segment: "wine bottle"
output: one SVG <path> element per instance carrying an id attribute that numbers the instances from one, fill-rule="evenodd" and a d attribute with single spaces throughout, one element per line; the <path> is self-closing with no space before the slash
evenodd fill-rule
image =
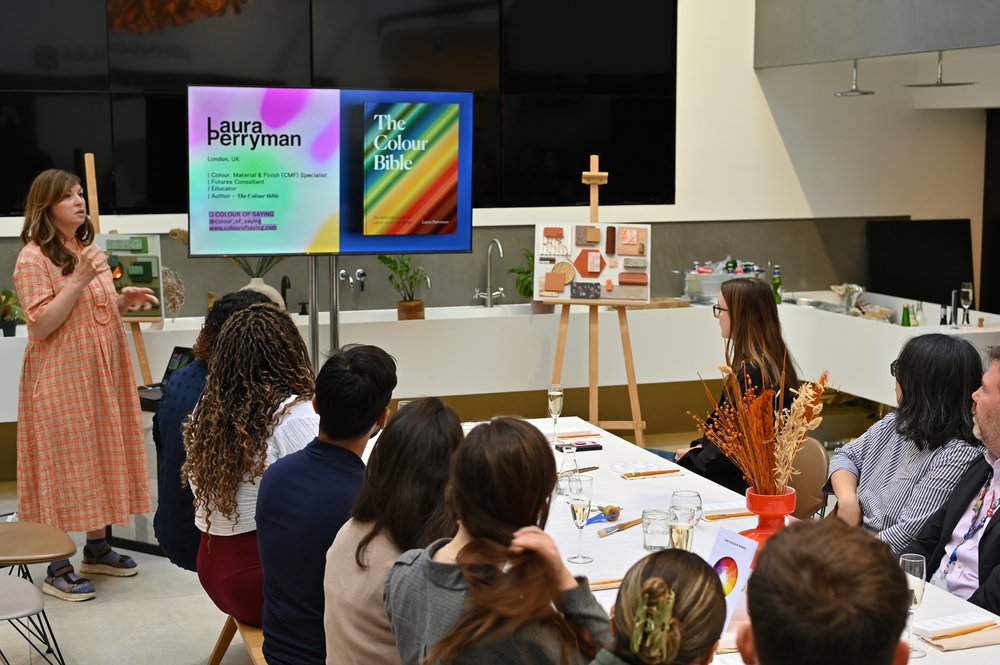
<path id="1" fill-rule="evenodd" d="M 775 264 L 773 272 L 772 283 L 772 288 L 775 301 L 779 305 L 782 301 L 783 292 L 782 281 L 780 271 L 780 264 Z"/>
<path id="2" fill-rule="evenodd" d="M 908 305 L 904 304 L 903 306 L 901 318 L 901 326 L 906 327 L 910 327 L 911 325 L 910 314 Z"/>

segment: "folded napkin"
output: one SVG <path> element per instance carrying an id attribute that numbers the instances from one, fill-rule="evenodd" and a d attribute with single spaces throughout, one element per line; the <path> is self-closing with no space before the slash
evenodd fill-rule
<path id="1" fill-rule="evenodd" d="M 990 628 L 976 630 L 962 635 L 933 639 L 921 636 L 922 640 L 939 650 L 943 652 L 953 651 L 985 646 L 1000 645 L 1000 625 L 995 625 Z"/>

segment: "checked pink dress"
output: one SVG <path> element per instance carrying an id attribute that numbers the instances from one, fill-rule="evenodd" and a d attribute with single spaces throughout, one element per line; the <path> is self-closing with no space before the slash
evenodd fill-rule
<path id="1" fill-rule="evenodd" d="M 150 510 L 143 427 L 133 367 L 110 273 L 104 270 L 83 290 L 64 323 L 44 340 L 32 335 L 33 324 L 50 301 L 64 288 L 69 278 L 31 242 L 19 253 L 13 279 L 27 320 L 29 336 L 19 388 L 17 443 L 18 512 L 21 520 L 41 522 L 68 531 L 85 531 L 128 522 L 130 515 Z M 68 248 L 78 253 L 79 244 Z"/>

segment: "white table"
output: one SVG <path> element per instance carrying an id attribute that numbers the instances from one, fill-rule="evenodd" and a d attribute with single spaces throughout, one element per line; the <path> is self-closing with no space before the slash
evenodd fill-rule
<path id="1" fill-rule="evenodd" d="M 671 494 L 674 490 L 694 490 L 700 492 L 704 505 L 744 501 L 741 496 L 683 468 L 680 473 L 633 480 L 622 480 L 620 466 L 628 464 L 646 465 L 657 468 L 681 468 L 577 417 L 559 418 L 559 432 L 589 431 L 597 434 L 591 438 L 603 444 L 603 450 L 577 453 L 579 467 L 600 466 L 598 470 L 587 474 L 594 477 L 594 503 L 602 505 L 609 503 L 623 507 L 620 522 L 638 518 L 644 508 L 668 506 Z M 632 565 L 648 553 L 643 550 L 641 525 L 603 538 L 597 536 L 597 530 L 612 523 L 601 522 L 584 527 L 582 537 L 582 552 L 595 560 L 589 564 L 567 564 L 573 575 L 585 575 L 592 581 L 622 578 Z M 928 654 L 918 662 L 927 665 L 981 665 L 1000 662 L 1000 646 L 987 647 L 943 653 L 917 640 L 917 645 Z M 983 610 L 928 584 L 922 604 L 914 616 L 917 621 Z M 558 496 L 552 507 L 546 529 L 557 542 L 564 558 L 576 553 L 578 536 L 566 500 Z M 693 551 L 707 560 L 720 528 L 738 532 L 756 525 L 755 516 L 714 521 L 703 520 L 696 528 Z M 595 592 L 599 601 L 608 609 L 614 602 L 617 590 Z M 537 419 L 530 421 L 550 438 L 552 433 L 552 419 Z M 738 654 L 716 656 L 716 663 L 735 665 L 742 662 Z M 563 455 L 555 451 L 558 469 Z"/>

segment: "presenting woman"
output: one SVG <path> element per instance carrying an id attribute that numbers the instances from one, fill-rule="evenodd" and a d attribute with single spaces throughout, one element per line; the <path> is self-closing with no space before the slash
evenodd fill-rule
<path id="1" fill-rule="evenodd" d="M 651 554 L 634 564 L 624 576 L 612 612 L 613 647 L 601 651 L 590 665 L 706 665 L 711 662 L 719 643 L 726 617 L 726 602 L 718 573 L 701 557 L 682 550 L 672 549 Z"/>
<path id="2" fill-rule="evenodd" d="M 288 454 L 302 449 L 316 437 L 320 420 L 311 403 L 315 378 L 304 341 L 290 316 L 271 304 L 257 304 L 230 315 L 216 339 L 203 396 L 184 425 L 184 439 L 187 458 L 182 467 L 182 475 L 191 486 L 195 501 L 195 524 L 202 533 L 196 564 L 200 582 L 219 609 L 244 623 L 260 627 L 263 607 L 263 579 L 257 543 L 256 506 L 260 478 L 270 464 Z"/>
<path id="3" fill-rule="evenodd" d="M 128 577 L 139 572 L 133 559 L 112 551 L 105 540 L 108 524 L 127 524 L 131 515 L 150 510 L 143 428 L 134 373 L 121 317 L 124 311 L 147 309 L 158 302 L 150 289 L 127 287 L 116 293 L 105 255 L 94 243 L 94 228 L 87 214 L 79 177 L 62 170 L 47 170 L 36 177 L 27 195 L 21 249 L 14 271 L 15 286 L 24 309 L 29 338 L 20 379 L 17 446 L 18 513 L 22 520 L 44 523 L 68 531 L 86 531 L 87 535 L 80 572 Z M 97 595 L 91 581 L 77 575 L 67 559 L 50 563 L 42 589 L 44 593 L 69 601 L 87 600 Z"/>
<path id="4" fill-rule="evenodd" d="M 890 372 L 895 379 L 898 410 L 889 414 L 833 456 L 828 491 L 832 488 L 837 498 L 837 516 L 852 526 L 860 525 L 888 544 L 897 555 L 915 539 L 924 523 L 942 506 L 968 465 L 982 455 L 982 447 L 973 432 L 971 394 L 981 386 L 982 364 L 978 351 L 967 341 L 951 335 L 929 334 L 910 339 L 903 347 L 897 360 L 890 365 Z"/>
<path id="5" fill-rule="evenodd" d="M 455 538 L 438 540 L 426 548 L 406 551 L 391 568 L 385 587 L 385 608 L 403 665 L 464 664 L 517 663 L 538 665 L 588 663 L 610 639 L 609 619 L 589 589 L 585 578 L 576 578 L 568 571 L 552 538 L 544 530 L 557 477 L 554 458 L 545 437 L 535 426 L 516 418 L 501 417 L 475 427 L 453 455 L 447 494 L 460 526 Z"/>
<path id="6" fill-rule="evenodd" d="M 786 407 L 793 397 L 790 389 L 798 387 L 798 378 L 791 355 L 782 335 L 781 326 L 771 286 L 763 280 L 752 278 L 737 278 L 723 283 L 718 304 L 712 308 L 719 321 L 721 334 L 726 341 L 726 353 L 742 390 L 752 385 L 757 390 L 771 389 L 777 392 L 783 383 L 786 389 L 783 402 Z M 741 470 L 715 445 L 704 436 L 692 443 L 692 447 L 678 451 L 676 459 L 678 464 L 742 495 L 748 487 Z M 719 404 L 729 402 L 724 392 Z"/>

